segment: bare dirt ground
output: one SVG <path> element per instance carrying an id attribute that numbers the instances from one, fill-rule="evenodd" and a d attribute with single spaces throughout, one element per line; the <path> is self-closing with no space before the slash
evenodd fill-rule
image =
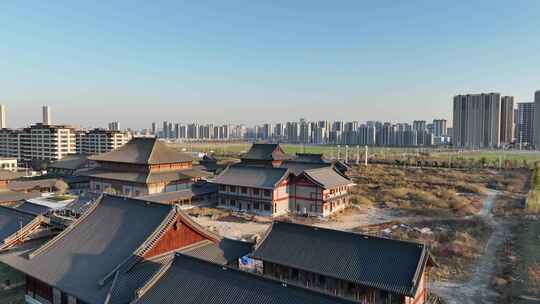
<path id="1" fill-rule="evenodd" d="M 228 238 L 237 239 L 249 240 L 255 235 L 261 235 L 267 230 L 271 223 L 272 222 L 268 220 L 264 221 L 244 221 L 240 222 L 234 221 L 229 221 L 215 220 L 210 217 L 204 216 L 200 216 L 196 217 L 192 217 L 196 222 L 210 230 Z"/>
<path id="2" fill-rule="evenodd" d="M 479 214 L 484 220 L 493 230 L 493 232 L 486 244 L 484 253 L 478 260 L 471 278 L 465 282 L 431 282 L 431 291 L 442 298 L 449 304 L 495 303 L 498 295 L 490 286 L 491 280 L 495 271 L 497 257 L 496 256 L 497 250 L 509 236 L 508 231 L 502 221 L 494 218 L 491 212 L 497 192 L 493 191 L 489 191 L 484 201 L 484 205 Z"/>
<path id="3" fill-rule="evenodd" d="M 230 212 L 222 210 L 224 216 L 206 216 L 196 211 L 191 213 L 193 219 L 200 224 L 208 229 L 226 237 L 236 239 L 251 239 L 255 235 L 261 236 L 267 230 L 273 220 L 269 218 L 255 216 L 247 220 L 241 220 L 244 215 L 240 213 L 232 216 L 225 215 Z M 338 230 L 351 231 L 360 226 L 383 223 L 397 219 L 399 217 L 388 210 L 372 207 L 368 208 L 367 211 L 356 206 L 352 206 L 351 208 L 344 211 L 337 216 L 329 219 L 317 219 L 301 217 L 290 217 L 286 220 L 291 220 L 295 222 L 312 225 L 324 228 L 334 229 Z"/>

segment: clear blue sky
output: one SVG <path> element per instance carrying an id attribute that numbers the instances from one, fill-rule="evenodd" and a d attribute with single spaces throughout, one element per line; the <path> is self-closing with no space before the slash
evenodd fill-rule
<path id="1" fill-rule="evenodd" d="M 147 127 L 151 121 L 226 121 L 252 123 L 264 121 L 285 121 L 301 118 L 322 119 L 410 121 L 414 119 L 451 118 L 451 98 L 458 93 L 493 91 L 516 96 L 518 101 L 531 101 L 534 90 L 540 89 L 540 1 L 316 1 L 312 0 L 292 1 L 98 1 L 0 1 L 0 102 L 8 106 L 8 126 L 22 126 L 40 119 L 40 105 L 52 105 L 54 122 L 100 126 L 117 119 L 126 127 Z"/>

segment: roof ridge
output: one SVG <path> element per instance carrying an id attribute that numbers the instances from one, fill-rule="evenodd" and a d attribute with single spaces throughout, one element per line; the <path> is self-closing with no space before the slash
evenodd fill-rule
<path id="1" fill-rule="evenodd" d="M 145 282 L 145 284 L 136 290 L 135 291 L 135 295 L 136 299 L 140 298 L 157 283 L 167 272 L 171 267 L 174 262 L 177 253 L 173 253 L 176 255 L 171 260 L 164 264 L 160 266 L 159 270 L 149 279 Z M 132 303 L 134 302 L 133 300 Z"/>
<path id="2" fill-rule="evenodd" d="M 106 295 L 106 297 L 104 301 L 104 304 L 109 304 L 112 297 L 112 293 L 115 288 L 116 288 L 116 284 L 119 276 L 119 271 L 116 271 L 115 274 L 114 278 L 108 291 Z"/>
<path id="3" fill-rule="evenodd" d="M 31 221 L 24 226 L 19 230 L 10 235 L 3 240 L 2 239 L 3 244 L 0 246 L 0 250 L 4 250 L 8 246 L 12 245 L 12 241 L 14 241 L 20 238 L 25 236 L 26 233 L 30 233 L 33 228 L 37 225 L 45 222 L 43 216 L 39 215 L 38 215 Z"/>
<path id="4" fill-rule="evenodd" d="M 149 154 L 147 159 L 146 160 L 146 164 L 148 165 L 152 163 L 152 161 L 151 160 L 156 148 L 157 143 L 158 145 L 158 140 L 157 138 L 153 138 L 153 141 L 152 148 Z"/>
<path id="5" fill-rule="evenodd" d="M 179 248 L 179 252 L 186 252 L 196 249 L 205 246 L 203 245 L 214 244 L 213 242 L 207 239 L 205 239 L 198 242 L 191 244 L 180 249 Z"/>
<path id="6" fill-rule="evenodd" d="M 202 234 L 215 242 L 219 242 L 223 240 L 223 236 L 220 235 L 216 233 L 212 232 L 205 228 L 190 217 L 187 213 L 180 209 L 179 205 L 175 205 L 175 208 L 182 219 L 185 220 L 185 224 L 186 224 L 191 228 Z"/>
<path id="7" fill-rule="evenodd" d="M 177 218 L 177 214 L 175 208 L 171 208 L 171 209 L 167 215 L 150 235 L 144 240 L 140 246 L 133 251 L 131 255 L 126 258 L 111 271 L 98 281 L 98 284 L 104 285 L 107 280 L 116 272 L 121 268 L 129 263 L 133 263 L 128 267 L 132 267 L 135 263 L 135 262 L 142 258 L 145 253 L 149 250 L 156 240 L 158 240 L 166 228 Z M 171 205 L 158 204 L 165 206 L 169 206 Z"/>
<path id="8" fill-rule="evenodd" d="M 90 206 L 84 214 L 65 229 L 59 234 L 33 252 L 29 255 L 29 259 L 32 259 L 37 256 L 43 253 L 49 249 L 57 242 L 63 238 L 66 235 L 76 228 L 82 222 L 88 218 L 90 214 L 92 214 L 102 202 L 104 198 L 104 194 L 101 194 L 98 199 Z"/>
<path id="9" fill-rule="evenodd" d="M 358 233 L 356 232 L 343 230 L 333 229 L 322 227 L 305 224 L 297 223 L 281 220 L 276 220 L 272 222 L 277 224 L 281 223 L 294 225 L 314 230 L 320 230 L 328 232 L 336 232 L 354 236 L 362 237 L 371 239 L 403 243 L 408 244 L 422 246 L 424 249 L 426 246 L 426 244 L 419 242 L 410 241 L 404 240 L 400 240 L 375 236 L 362 233 Z"/>

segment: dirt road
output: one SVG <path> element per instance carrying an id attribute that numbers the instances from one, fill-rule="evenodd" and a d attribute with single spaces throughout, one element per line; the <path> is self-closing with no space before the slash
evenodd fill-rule
<path id="1" fill-rule="evenodd" d="M 449 304 L 466 304 L 489 303 L 494 303 L 497 295 L 490 287 L 490 281 L 495 270 L 496 260 L 496 251 L 503 243 L 508 236 L 508 232 L 504 225 L 493 218 L 491 211 L 493 207 L 494 200 L 497 195 L 497 191 L 489 191 L 484 200 L 483 207 L 479 214 L 492 228 L 493 232 L 486 244 L 485 252 L 479 259 L 477 263 L 473 274 L 470 280 L 466 282 L 433 282 L 431 285 L 431 291 L 445 300 Z"/>

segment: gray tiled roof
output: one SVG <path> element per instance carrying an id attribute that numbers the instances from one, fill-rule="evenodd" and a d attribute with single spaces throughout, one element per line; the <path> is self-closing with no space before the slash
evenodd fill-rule
<path id="1" fill-rule="evenodd" d="M 180 251 L 181 253 L 214 263 L 224 265 L 233 265 L 240 258 L 251 252 L 254 244 L 252 243 L 224 238 L 217 244 L 210 241 L 203 241 Z"/>
<path id="2" fill-rule="evenodd" d="M 110 293 L 111 297 L 109 304 L 123 304 L 130 303 L 135 297 L 135 291 L 142 287 L 164 266 L 171 263 L 175 256 L 176 252 L 171 252 L 142 262 L 137 264 L 132 268 L 126 271 L 120 271 L 116 280 L 113 285 Z M 221 265 L 228 265 L 236 261 L 241 257 L 247 254 L 252 250 L 253 244 L 234 240 L 227 239 L 223 238 L 218 245 L 208 240 L 205 240 L 180 250 L 182 254 L 198 258 L 206 261 Z"/>
<path id="3" fill-rule="evenodd" d="M 320 163 L 297 162 L 294 161 L 285 161 L 279 166 L 282 168 L 286 168 L 290 170 L 293 174 L 297 176 L 301 174 L 306 170 L 321 168 L 331 166 L 330 164 Z"/>
<path id="4" fill-rule="evenodd" d="M 134 138 L 125 145 L 113 151 L 89 157 L 90 160 L 100 161 L 126 163 L 130 163 L 144 165 L 165 164 L 169 163 L 188 162 L 193 161 L 192 157 L 188 154 L 180 152 L 168 146 L 163 142 L 155 138 L 138 138 Z"/>
<path id="5" fill-rule="evenodd" d="M 138 304 L 190 304 L 198 303 L 213 304 L 346 304 L 350 304 L 354 302 L 318 293 L 298 287 L 285 285 L 280 282 L 231 268 L 225 267 L 183 255 L 177 254 L 169 269 L 140 298 L 133 303 Z"/>
<path id="6" fill-rule="evenodd" d="M 204 195 L 217 192 L 217 185 L 207 182 L 203 185 L 194 184 L 188 189 L 181 190 L 177 191 L 167 192 L 154 194 L 138 197 L 141 199 L 149 201 L 163 203 L 167 203 L 181 200 L 186 199 L 190 199 L 196 196 Z"/>
<path id="7" fill-rule="evenodd" d="M 110 293 L 110 300 L 107 304 L 127 304 L 134 300 L 136 295 L 136 290 L 140 288 L 154 276 L 163 266 L 171 263 L 176 253 L 173 252 L 154 258 L 142 262 L 135 265 L 133 268 L 126 271 L 119 272 L 117 278 L 113 284 Z"/>
<path id="8" fill-rule="evenodd" d="M 81 195 L 76 199 L 67 205 L 64 209 L 64 210 L 68 210 L 76 214 L 80 215 L 84 213 L 95 203 L 98 198 L 91 194 L 87 194 L 85 195 Z"/>
<path id="9" fill-rule="evenodd" d="M 193 168 L 167 172 L 152 172 L 120 171 L 112 171 L 99 168 L 94 168 L 81 173 L 81 175 L 104 179 L 133 182 L 147 184 L 145 183 L 167 182 L 181 180 L 191 179 L 195 177 L 206 177 L 210 175 L 209 173 Z"/>
<path id="10" fill-rule="evenodd" d="M 59 169 L 76 170 L 85 167 L 88 162 L 88 157 L 85 155 L 72 155 L 56 161 L 48 165 L 48 168 L 55 168 Z"/>
<path id="11" fill-rule="evenodd" d="M 415 294 L 419 277 L 418 269 L 423 269 L 429 256 L 427 249 L 423 244 L 386 239 L 346 232 L 283 222 L 274 222 L 272 226 L 253 254 L 253 258 L 332 277 L 370 287 L 404 295 L 411 296 Z"/>
<path id="12" fill-rule="evenodd" d="M 251 160 L 264 160 L 268 161 L 275 160 L 282 160 L 291 159 L 292 157 L 283 151 L 279 144 L 262 144 L 256 143 L 251 146 L 250 150 L 241 157 L 242 159 Z"/>
<path id="13" fill-rule="evenodd" d="M 318 184 L 327 189 L 332 188 L 353 184 L 353 182 L 338 173 L 331 167 L 323 167 L 325 168 L 312 169 L 304 171 L 304 174 L 309 178 Z"/>
<path id="14" fill-rule="evenodd" d="M 312 163 L 325 164 L 331 164 L 331 161 L 327 160 L 324 156 L 323 154 L 311 153 L 296 153 L 296 155 L 293 161 L 298 162 Z"/>
<path id="15" fill-rule="evenodd" d="M 22 192 L 14 191 L 6 190 L 8 191 L 0 191 L 0 203 L 3 203 L 16 202 L 28 199 L 39 197 L 42 195 L 39 191 L 26 192 Z"/>
<path id="16" fill-rule="evenodd" d="M 35 219 L 38 215 L 15 209 L 7 207 L 0 206 L 0 242 L 2 242 L 8 237 L 12 235 Z"/>
<path id="17" fill-rule="evenodd" d="M 138 200 L 114 196 L 104 195 L 97 204 L 75 223 L 58 236 L 34 252 L 34 256 L 29 259 L 0 256 L 1 261 L 39 280 L 75 296 L 89 304 L 102 304 L 109 286 L 100 286 L 99 282 L 106 276 L 128 259 L 133 258 L 132 254 L 153 234 L 160 225 L 173 211 L 173 206 L 159 204 Z"/>
<path id="18" fill-rule="evenodd" d="M 260 188 L 272 189 L 289 174 L 288 170 L 284 168 L 254 167 L 234 165 L 236 166 L 230 166 L 220 173 L 213 181 L 214 183 L 221 184 Z"/>
<path id="19" fill-rule="evenodd" d="M 47 213 L 51 211 L 52 209 L 48 207 L 36 204 L 26 201 L 14 208 L 16 209 L 20 211 L 21 211 L 37 215 L 42 215 Z"/>
<path id="20" fill-rule="evenodd" d="M 45 179 L 39 179 L 21 180 L 13 181 L 8 184 L 8 188 L 11 190 L 16 191 L 24 191 L 33 189 L 38 188 L 50 188 L 54 187 L 56 183 L 60 179 L 54 178 L 49 178 Z"/>

